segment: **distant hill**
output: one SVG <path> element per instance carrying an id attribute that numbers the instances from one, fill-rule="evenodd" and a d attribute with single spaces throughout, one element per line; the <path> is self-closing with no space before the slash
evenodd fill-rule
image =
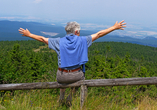
<path id="1" fill-rule="evenodd" d="M 57 25 L 52 25 L 40 23 L 34 22 L 28 22 L 12 21 L 2 20 L 4 21 L 0 21 L 0 41 L 4 41 L 9 40 L 7 41 L 24 40 L 32 40 L 31 38 L 23 37 L 19 34 L 18 29 L 21 27 L 25 29 L 27 28 L 31 31 L 30 32 L 35 34 L 40 35 L 47 37 L 64 37 L 66 33 L 64 27 Z M 122 37 L 114 35 L 107 35 L 95 41 L 98 42 L 110 41 L 119 42 L 124 42 L 133 43 L 137 44 L 150 46 L 155 47 L 157 47 L 157 38 L 153 37 L 154 36 L 149 36 L 143 39 L 138 39 L 130 37 L 124 36 L 126 37 Z M 92 35 L 90 34 L 96 33 L 94 31 L 82 30 L 81 31 L 81 35 L 83 36 L 88 35 Z"/>
<path id="2" fill-rule="evenodd" d="M 51 32 L 58 33 L 58 35 L 56 37 L 62 34 L 65 34 L 64 27 L 52 25 L 45 24 L 34 22 L 27 22 L 11 21 L 0 21 L 0 41 L 5 40 L 3 41 L 8 40 L 30 40 L 30 38 L 25 37 L 21 37 L 21 34 L 19 34 L 18 29 L 21 27 L 25 29 L 27 28 L 33 33 L 39 35 L 44 35 L 46 37 L 50 37 L 47 35 L 42 33 L 45 32 Z"/>
<path id="3" fill-rule="evenodd" d="M 2 20 L 4 21 L 0 21 L 0 41 L 4 41 L 9 40 L 7 41 L 22 40 L 31 40 L 31 38 L 23 37 L 22 37 L 20 33 L 19 35 L 18 29 L 21 27 L 25 29 L 28 28 L 31 33 L 44 36 L 45 37 L 64 37 L 66 33 L 65 34 L 65 30 L 64 27 L 55 25 L 44 24 L 35 22 L 26 22 L 12 21 Z M 90 31 L 81 30 L 81 35 L 88 35 L 93 33 L 94 32 Z"/>
<path id="4" fill-rule="evenodd" d="M 114 36 L 107 35 L 101 38 L 96 40 L 96 42 L 112 41 L 117 42 L 126 42 L 136 44 L 145 45 L 155 47 L 157 47 L 157 38 L 149 36 L 143 39 L 138 39 L 125 36 L 126 37 Z"/>

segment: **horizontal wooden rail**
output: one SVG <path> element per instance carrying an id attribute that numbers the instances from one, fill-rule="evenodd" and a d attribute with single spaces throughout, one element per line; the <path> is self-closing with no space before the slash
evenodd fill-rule
<path id="1" fill-rule="evenodd" d="M 86 85 L 88 87 L 96 87 L 113 86 L 119 86 L 136 85 L 156 85 L 157 83 L 157 77 L 146 77 L 144 78 L 127 78 L 111 79 L 103 79 L 87 80 L 83 80 L 70 84 L 60 84 L 56 82 L 46 82 L 30 83 L 25 83 L 9 84 L 0 84 L 0 90 L 21 90 L 38 89 L 48 89 L 63 88 L 74 87 L 78 87 L 82 85 Z"/>

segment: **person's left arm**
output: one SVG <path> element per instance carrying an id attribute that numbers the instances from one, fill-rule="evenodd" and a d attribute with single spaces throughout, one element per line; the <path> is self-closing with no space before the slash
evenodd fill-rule
<path id="1" fill-rule="evenodd" d="M 19 31 L 19 33 L 24 34 L 21 36 L 24 36 L 32 38 L 38 41 L 42 42 L 46 44 L 48 44 L 48 39 L 50 38 L 46 38 L 42 36 L 37 35 L 30 33 L 30 32 L 27 28 L 26 30 L 22 28 L 20 28 Z"/>
<path id="2" fill-rule="evenodd" d="M 115 30 L 122 29 L 120 30 L 124 30 L 124 29 L 126 26 L 125 27 L 126 23 L 122 23 L 125 21 L 123 19 L 122 21 L 118 23 L 117 21 L 113 26 L 112 26 L 106 29 L 100 31 L 96 33 L 91 35 L 92 37 L 92 41 L 94 41 L 99 38 L 105 35 L 106 35 L 111 32 Z"/>

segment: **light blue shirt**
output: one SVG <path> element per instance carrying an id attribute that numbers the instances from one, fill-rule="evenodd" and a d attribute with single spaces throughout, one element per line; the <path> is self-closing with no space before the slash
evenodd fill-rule
<path id="1" fill-rule="evenodd" d="M 48 40 L 48 44 L 49 48 L 55 50 L 57 54 L 58 58 L 58 66 L 61 67 L 61 63 L 60 54 L 60 46 L 59 41 L 60 43 L 60 38 L 49 38 Z M 87 42 L 87 46 L 90 47 L 92 43 L 92 37 L 90 36 L 83 36 L 86 37 Z M 72 66 L 67 68 L 63 68 L 69 70 L 71 69 L 75 69 L 81 66 L 79 65 L 75 65 L 77 66 Z M 81 35 L 81 37 L 82 37 L 82 36 Z"/>

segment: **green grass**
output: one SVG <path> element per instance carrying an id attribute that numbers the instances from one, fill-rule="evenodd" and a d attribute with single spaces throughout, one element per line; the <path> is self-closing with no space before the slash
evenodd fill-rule
<path id="1" fill-rule="evenodd" d="M 51 90 L 28 90 L 26 91 L 15 91 L 14 95 L 9 92 L 7 92 L 0 98 L 0 109 L 2 109 L 1 107 L 5 107 L 6 109 L 7 110 L 80 110 L 80 96 L 79 91 L 73 98 L 72 105 L 71 107 L 67 107 L 66 105 L 59 106 L 59 100 L 58 102 L 59 96 L 59 94 L 53 95 L 55 94 L 51 93 Z M 120 101 L 116 100 L 116 97 L 110 96 L 105 96 L 100 93 L 99 95 L 94 95 L 94 94 L 91 90 L 88 94 L 87 99 L 84 105 L 83 110 L 156 110 L 157 108 L 157 103 L 155 99 L 150 98 L 146 96 L 142 97 L 138 100 L 133 101 L 135 102 L 130 103 L 126 103 L 124 99 Z"/>

